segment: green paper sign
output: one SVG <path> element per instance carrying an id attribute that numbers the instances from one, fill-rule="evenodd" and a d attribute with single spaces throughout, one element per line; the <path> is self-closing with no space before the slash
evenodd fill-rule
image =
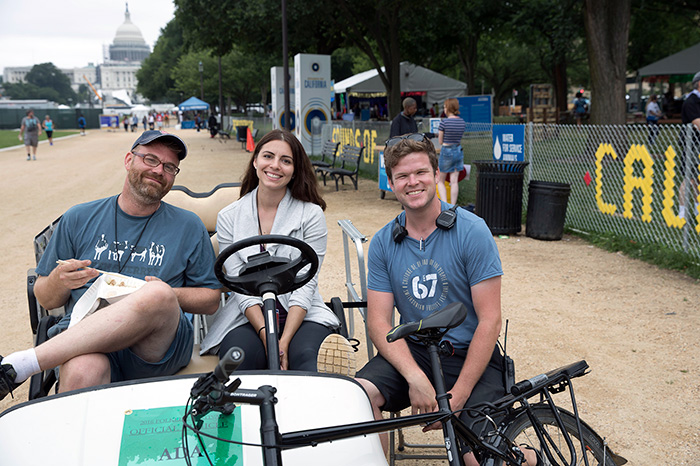
<path id="1" fill-rule="evenodd" d="M 181 406 L 128 411 L 125 413 L 118 466 L 169 465 L 186 465 L 182 431 L 182 418 L 185 408 Z M 187 444 L 192 465 L 203 466 L 211 464 L 218 466 L 242 465 L 242 446 L 202 436 L 200 441 L 192 430 L 187 430 Z M 234 414 L 226 415 L 214 412 L 207 414 L 202 420 L 200 431 L 224 439 L 241 442 L 242 438 L 240 408 L 236 407 Z"/>

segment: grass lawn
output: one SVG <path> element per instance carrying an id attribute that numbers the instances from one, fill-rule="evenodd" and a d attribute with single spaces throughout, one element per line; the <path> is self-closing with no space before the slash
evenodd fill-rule
<path id="1" fill-rule="evenodd" d="M 19 132 L 14 130 L 0 130 L 0 148 L 13 147 L 11 146 L 24 145 L 23 141 L 19 141 Z M 53 139 L 74 134 L 78 134 L 77 130 L 72 131 L 54 131 L 53 135 Z M 39 141 L 43 141 L 47 140 L 46 134 L 43 130 L 39 140 Z"/>

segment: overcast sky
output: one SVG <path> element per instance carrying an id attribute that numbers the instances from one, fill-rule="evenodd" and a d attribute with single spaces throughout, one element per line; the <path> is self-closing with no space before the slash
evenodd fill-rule
<path id="1" fill-rule="evenodd" d="M 7 66 L 31 66 L 35 64 L 50 62 L 60 68 L 82 67 L 91 62 L 95 64 L 103 62 L 103 45 L 111 44 L 118 28 L 124 21 L 126 2 L 118 0 L 0 0 L 0 75 Z M 159 36 L 161 30 L 174 16 L 174 0 L 130 0 L 128 4 L 132 23 L 139 28 L 146 42 L 152 49 Z"/>

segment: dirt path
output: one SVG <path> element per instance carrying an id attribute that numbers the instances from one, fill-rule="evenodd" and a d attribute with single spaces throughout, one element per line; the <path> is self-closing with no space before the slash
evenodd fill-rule
<path id="1" fill-rule="evenodd" d="M 521 235 L 497 240 L 505 272 L 503 284 L 503 315 L 510 321 L 508 350 L 516 361 L 517 378 L 524 378 L 584 358 L 592 368 L 591 374 L 575 382 L 581 416 L 633 465 L 700 465 L 696 451 L 700 441 L 700 311 L 700 284 L 695 280 L 618 255 L 601 251 L 572 236 L 557 242 L 540 242 Z M 124 180 L 123 157 L 135 138 L 132 133 L 92 131 L 85 137 L 57 140 L 52 147 L 41 144 L 36 162 L 27 162 L 22 149 L 0 152 L 3 175 L 0 191 L 0 237 L 3 241 L 5 262 L 0 288 L 1 355 L 33 344 L 28 321 L 25 287 L 26 270 L 34 265 L 32 238 L 71 205 L 118 193 Z M 324 298 L 346 297 L 342 235 L 336 221 L 348 218 L 368 238 L 401 210 L 391 194 L 380 201 L 376 182 L 361 180 L 359 192 L 346 187 L 337 193 L 330 185 L 322 190 L 329 207 L 326 212 L 329 234 L 328 254 L 322 268 L 321 289 Z M 234 140 L 224 144 L 191 130 L 178 132 L 189 143 L 190 153 L 176 182 L 197 191 L 207 191 L 220 182 L 237 181 L 248 156 Z M 0 411 L 26 398 L 26 384 L 16 393 L 16 401 L 2 400 Z M 360 320 L 356 316 L 356 332 L 364 343 Z M 363 345 L 360 362 L 367 360 Z"/>

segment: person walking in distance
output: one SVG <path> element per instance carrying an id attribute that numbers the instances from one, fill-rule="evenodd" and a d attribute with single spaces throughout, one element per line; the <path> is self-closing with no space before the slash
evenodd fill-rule
<path id="1" fill-rule="evenodd" d="M 27 153 L 27 162 L 33 159 L 36 160 L 36 156 L 38 143 L 38 138 L 41 133 L 41 126 L 39 120 L 35 117 L 32 108 L 26 112 L 26 116 L 22 118 L 20 129 L 19 139 L 24 142 Z"/>

